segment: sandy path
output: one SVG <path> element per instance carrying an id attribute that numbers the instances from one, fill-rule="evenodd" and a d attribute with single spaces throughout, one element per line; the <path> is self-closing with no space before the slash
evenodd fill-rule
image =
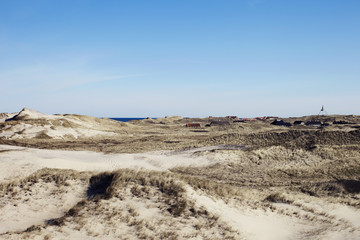
<path id="1" fill-rule="evenodd" d="M 105 154 L 96 152 L 84 151 L 74 151 L 52 150 L 34 149 L 21 147 L 17 147 L 5 145 L 0 145 L 0 181 L 9 181 L 20 177 L 24 177 L 37 170 L 45 167 L 49 168 L 70 169 L 81 171 L 110 171 L 123 168 L 157 170 L 163 171 L 178 166 L 203 166 L 216 163 L 216 160 L 208 159 L 204 157 L 195 157 L 191 156 L 192 152 L 186 152 L 173 154 L 170 152 L 157 152 L 133 154 Z"/>
<path id="2" fill-rule="evenodd" d="M 269 239 L 267 240 L 296 239 L 303 239 L 303 232 L 310 230 L 311 226 L 307 225 L 301 220 L 282 215 L 277 214 L 270 211 L 266 211 L 263 209 L 252 209 L 247 206 L 234 206 L 225 203 L 220 199 L 215 200 L 203 195 L 201 195 L 192 189 L 187 187 L 187 192 L 190 199 L 191 199 L 200 207 L 204 207 L 214 214 L 218 215 L 221 220 L 227 223 L 240 233 L 245 239 L 254 240 Z"/>
<path id="3" fill-rule="evenodd" d="M 346 239 L 351 240 L 360 239 L 360 211 L 352 207 L 339 204 L 330 203 L 321 199 L 314 199 L 310 204 L 303 200 L 297 201 L 301 207 L 296 207 L 292 205 L 278 203 L 273 205 L 279 209 L 282 208 L 286 211 L 282 213 L 265 208 L 259 208 L 255 209 L 245 204 L 240 203 L 234 204 L 226 204 L 223 200 L 208 197 L 188 187 L 187 192 L 188 198 L 195 202 L 198 207 L 203 207 L 213 214 L 217 215 L 221 221 L 225 222 L 240 233 L 244 239 L 253 240 L 260 240 L 264 239 L 273 240 L 304 239 L 314 239 L 321 240 L 325 239 L 342 240 Z M 310 212 L 313 214 L 311 220 L 301 217 Z"/>

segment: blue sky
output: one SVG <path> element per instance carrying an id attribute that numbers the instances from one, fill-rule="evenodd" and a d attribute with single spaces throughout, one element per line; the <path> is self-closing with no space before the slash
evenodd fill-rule
<path id="1" fill-rule="evenodd" d="M 195 117 L 234 115 L 242 117 L 271 115 L 286 116 L 299 116 L 317 114 L 323 104 L 330 114 L 360 114 L 360 0 L 201 0 L 135 0 L 131 1 L 51 0 L 0 0 L 0 112 L 16 112 L 27 106 L 45 113 L 73 113 L 104 117 L 161 117 L 167 115 L 177 115 Z"/>

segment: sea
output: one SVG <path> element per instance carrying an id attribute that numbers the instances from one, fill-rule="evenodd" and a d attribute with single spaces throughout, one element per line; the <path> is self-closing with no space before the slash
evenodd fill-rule
<path id="1" fill-rule="evenodd" d="M 118 121 L 125 122 L 126 122 L 134 120 L 142 120 L 147 118 L 108 118 L 111 119 Z"/>

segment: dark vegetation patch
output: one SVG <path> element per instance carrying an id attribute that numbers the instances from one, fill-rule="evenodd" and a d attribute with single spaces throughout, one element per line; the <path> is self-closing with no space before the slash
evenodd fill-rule
<path id="1" fill-rule="evenodd" d="M 230 122 L 228 121 L 211 121 L 210 124 L 210 126 L 225 126 L 230 125 Z"/>
<path id="2" fill-rule="evenodd" d="M 308 194 L 312 196 L 320 197 L 325 196 L 339 197 L 344 196 L 356 194 L 360 194 L 360 182 L 359 180 L 347 179 L 342 179 L 340 180 L 324 182 L 318 182 L 310 184 L 304 184 L 300 189 L 301 192 Z"/>
<path id="3" fill-rule="evenodd" d="M 354 124 L 352 123 L 347 121 L 341 120 L 337 121 L 334 121 L 333 124 Z"/>
<path id="4" fill-rule="evenodd" d="M 358 180 L 338 180 L 337 183 L 343 186 L 343 187 L 346 191 L 346 192 L 350 193 L 354 193 L 356 194 L 360 193 L 360 181 Z"/>
<path id="5" fill-rule="evenodd" d="M 266 201 L 276 203 L 284 203 L 289 204 L 293 202 L 293 201 L 286 199 L 287 198 L 282 195 L 283 194 L 278 193 L 275 193 L 271 194 L 264 199 L 264 201 Z"/>
<path id="6" fill-rule="evenodd" d="M 89 199 L 100 198 L 98 197 L 103 197 L 106 199 L 110 197 L 110 193 L 106 193 L 109 187 L 112 183 L 114 177 L 114 173 L 101 173 L 103 174 L 96 175 L 91 177 L 89 181 L 89 186 L 87 191 L 87 195 Z"/>
<path id="7" fill-rule="evenodd" d="M 174 144 L 182 142 L 180 141 L 173 141 L 169 140 L 171 141 L 164 141 L 165 143 Z"/>
<path id="8" fill-rule="evenodd" d="M 31 226 L 24 231 L 25 232 L 29 232 L 40 231 L 41 229 L 41 227 L 39 226 L 33 225 Z"/>

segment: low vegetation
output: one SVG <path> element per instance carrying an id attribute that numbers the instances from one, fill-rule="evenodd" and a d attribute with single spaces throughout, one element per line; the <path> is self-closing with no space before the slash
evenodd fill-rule
<path id="1" fill-rule="evenodd" d="M 239 234 L 216 216 L 212 214 L 207 210 L 195 205 L 193 201 L 188 198 L 186 191 L 187 184 L 189 183 L 199 189 L 209 193 L 224 194 L 225 190 L 221 190 L 221 184 L 211 183 L 206 183 L 200 180 L 197 185 L 194 177 L 184 177 L 178 174 L 150 171 L 137 171 L 127 169 L 97 174 L 86 172 L 79 172 L 68 170 L 43 169 L 20 181 L 2 185 L 1 191 L 9 195 L 14 188 L 25 187 L 31 189 L 32 184 L 53 182 L 59 189 L 66 185 L 68 180 L 78 179 L 80 181 L 88 181 L 88 186 L 85 197 L 72 207 L 61 217 L 47 220 L 44 225 L 31 226 L 22 232 L 11 232 L 0 235 L 5 238 L 13 238 L 19 236 L 30 239 L 39 235 L 52 235 L 54 228 L 61 232 L 65 231 L 85 231 L 84 234 L 94 237 L 98 235 L 91 230 L 92 216 L 98 215 L 102 220 L 102 227 L 110 231 L 111 238 L 121 237 L 124 232 L 120 234 L 114 229 L 123 225 L 128 238 L 151 239 L 176 239 L 181 236 L 186 239 L 196 237 L 218 239 L 241 239 Z M 142 211 L 148 211 L 145 209 L 152 209 L 158 214 L 152 215 L 150 219 L 146 216 L 142 216 Z M 183 227 L 187 228 L 186 232 L 182 232 Z"/>

